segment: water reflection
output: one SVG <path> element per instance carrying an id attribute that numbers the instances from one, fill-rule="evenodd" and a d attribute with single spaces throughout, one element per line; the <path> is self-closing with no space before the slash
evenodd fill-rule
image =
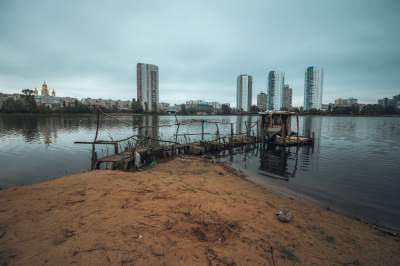
<path id="1" fill-rule="evenodd" d="M 159 116 L 154 115 L 150 115 L 148 116 L 139 116 L 137 125 L 139 126 L 138 133 L 139 137 L 145 141 L 149 145 L 154 146 L 158 146 L 159 144 L 158 140 L 159 138 Z"/>
<path id="2" fill-rule="evenodd" d="M 251 133 L 251 125 L 253 118 L 253 116 L 236 116 L 236 134 L 240 134 L 245 133 L 248 135 L 252 134 Z M 254 117 L 254 120 L 258 118 L 256 117 Z"/>
<path id="3" fill-rule="evenodd" d="M 277 179 L 280 179 L 288 181 L 290 177 L 295 177 L 297 168 L 298 158 L 299 157 L 298 152 L 299 148 L 297 146 L 294 153 L 289 148 L 281 146 L 275 145 L 268 145 L 261 149 L 260 156 L 260 166 L 259 168 L 265 176 Z"/>

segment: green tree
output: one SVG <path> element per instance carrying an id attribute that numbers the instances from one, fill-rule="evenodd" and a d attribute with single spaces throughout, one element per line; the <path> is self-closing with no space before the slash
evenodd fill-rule
<path id="1" fill-rule="evenodd" d="M 132 112 L 137 113 L 143 113 L 144 111 L 141 105 L 136 99 L 132 99 L 131 107 L 132 111 Z"/>
<path id="2" fill-rule="evenodd" d="M 252 105 L 250 108 L 250 112 L 253 113 L 257 113 L 259 111 L 257 106 L 256 105 Z"/>
<path id="3" fill-rule="evenodd" d="M 221 109 L 222 114 L 231 114 L 232 112 L 232 110 L 228 104 L 222 104 Z"/>
<path id="4" fill-rule="evenodd" d="M 23 104 L 23 110 L 21 110 L 19 111 L 26 112 L 34 112 L 38 109 L 37 108 L 36 102 L 34 96 L 34 91 L 30 89 L 24 89 L 23 88 L 21 97 Z"/>

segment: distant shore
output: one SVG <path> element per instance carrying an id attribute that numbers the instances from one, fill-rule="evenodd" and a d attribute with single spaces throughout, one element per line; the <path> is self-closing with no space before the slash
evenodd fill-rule
<path id="1" fill-rule="evenodd" d="M 37 184 L 0 190 L 0 265 L 43 265 L 91 264 L 132 265 L 251 265 L 400 265 L 400 239 L 378 231 L 371 226 L 320 207 L 308 201 L 294 197 L 289 197 L 261 187 L 249 181 L 229 167 L 197 157 L 186 156 L 160 163 L 151 168 L 137 172 L 127 172 L 103 170 L 93 171 L 55 179 Z M 279 222 L 275 214 L 281 208 L 288 208 L 293 214 L 293 219 L 288 223 Z"/>
<path id="2" fill-rule="evenodd" d="M 299 113 L 299 116 L 321 116 L 342 117 L 400 117 L 400 114 L 315 114 Z M 49 116 L 60 116 L 64 115 L 68 116 L 91 115 L 95 115 L 95 112 L 79 113 L 56 112 L 44 113 L 24 113 L 16 112 L 12 113 L 0 112 L 0 115 L 26 115 Z M 156 113 L 143 113 L 145 114 L 140 113 L 120 112 L 111 112 L 110 115 L 119 116 L 175 116 L 175 114 Z M 235 114 L 176 114 L 178 116 L 257 116 L 259 113 L 237 113 Z"/>

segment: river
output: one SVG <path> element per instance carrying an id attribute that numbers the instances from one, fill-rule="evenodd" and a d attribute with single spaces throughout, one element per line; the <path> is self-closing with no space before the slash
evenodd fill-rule
<path id="1" fill-rule="evenodd" d="M 276 147 L 249 147 L 225 153 L 225 160 L 257 177 L 253 180 L 266 186 L 269 182 L 308 196 L 332 208 L 383 226 L 400 230 L 400 117 L 305 116 L 300 118 L 300 132 L 305 135 L 315 133 L 315 143 L 313 147 L 288 148 Z M 73 144 L 77 140 L 92 140 L 96 129 L 96 117 L 92 115 L 38 115 L 0 114 L 0 187 L 29 184 L 90 169 L 90 146 Z M 110 117 L 102 117 L 98 139 L 108 140 L 113 139 L 121 139 L 133 134 L 144 134 L 152 137 L 173 140 L 173 135 L 176 131 L 176 127 L 149 128 L 144 132 L 137 132 L 134 128 L 138 125 L 152 126 L 167 125 L 175 122 L 175 116 L 146 116 L 118 115 L 119 121 Z M 226 122 L 218 128 L 221 134 L 231 132 L 231 126 L 227 123 L 233 123 L 235 132 L 246 131 L 246 123 L 256 121 L 257 116 L 212 116 L 198 117 L 178 116 L 179 120 L 201 119 Z M 201 132 L 201 124 L 181 127 L 179 132 Z M 217 130 L 214 124 L 206 124 L 204 131 L 214 134 Z M 103 154 L 109 153 L 112 147 L 104 146 L 98 151 Z M 186 141 L 194 140 L 194 136 L 187 136 Z M 182 135 L 180 141 L 185 141 Z M 283 178 L 276 179 L 277 175 Z"/>

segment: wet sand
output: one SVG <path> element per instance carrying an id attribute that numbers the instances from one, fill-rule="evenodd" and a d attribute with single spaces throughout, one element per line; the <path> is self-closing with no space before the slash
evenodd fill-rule
<path id="1" fill-rule="evenodd" d="M 335 213 L 303 199 L 285 196 L 254 184 L 240 176 L 228 167 L 195 157 L 181 157 L 161 163 L 145 171 L 129 172 L 100 170 L 60 178 L 33 185 L 0 190 L 0 265 L 299 265 L 400 265 L 400 239 L 383 233 L 366 224 Z M 283 207 L 289 208 L 295 216 L 291 222 L 283 223 L 277 220 L 275 213 Z"/>

